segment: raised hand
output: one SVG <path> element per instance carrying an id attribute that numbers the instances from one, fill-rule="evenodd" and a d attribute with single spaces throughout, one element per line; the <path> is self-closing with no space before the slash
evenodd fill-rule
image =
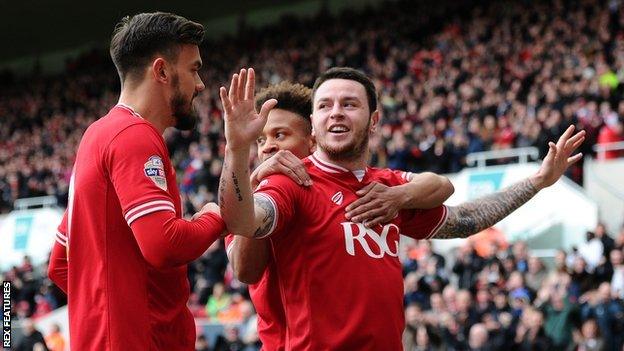
<path id="1" fill-rule="evenodd" d="M 255 110 L 255 73 L 252 67 L 247 70 L 242 68 L 239 73 L 232 76 L 231 84 L 228 93 L 225 87 L 220 87 L 220 96 L 224 112 L 225 130 L 225 136 L 228 148 L 233 149 L 247 148 L 254 142 L 266 123 L 269 111 L 277 104 L 277 100 L 273 99 L 268 100 L 263 104 L 259 113 Z"/>
<path id="2" fill-rule="evenodd" d="M 258 166 L 251 175 L 251 183 L 252 187 L 256 187 L 259 184 L 260 180 L 272 174 L 280 173 L 288 176 L 300 185 L 310 186 L 312 182 L 306 170 L 302 161 L 288 150 L 281 150 Z"/>
<path id="3" fill-rule="evenodd" d="M 556 182 L 570 166 L 582 158 L 582 153 L 571 156 L 574 151 L 582 144 L 585 138 L 585 131 L 583 130 L 573 135 L 575 128 L 572 124 L 558 140 L 557 143 L 549 142 L 549 149 L 548 153 L 544 159 L 540 168 L 536 174 L 531 179 L 532 183 L 538 190 L 550 186 Z"/>

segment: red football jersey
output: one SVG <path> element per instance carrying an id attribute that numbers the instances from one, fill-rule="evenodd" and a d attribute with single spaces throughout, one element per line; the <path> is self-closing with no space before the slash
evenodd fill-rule
<path id="1" fill-rule="evenodd" d="M 126 106 L 117 105 L 108 114 L 92 124 L 86 131 L 78 149 L 70 187 L 70 195 L 67 213 L 68 232 L 57 236 L 60 244 L 67 243 L 70 340 L 72 350 L 194 350 L 195 334 L 194 320 L 186 305 L 189 295 L 186 265 L 165 269 L 157 269 L 146 262 L 130 227 L 131 223 L 141 217 L 157 211 L 173 211 L 179 219 L 182 214 L 175 174 L 163 138 L 155 128 Z"/>
<path id="2" fill-rule="evenodd" d="M 258 322 L 258 334 L 262 344 L 262 351 L 280 351 L 285 350 L 285 343 L 286 325 L 284 308 L 281 299 L 277 277 L 277 268 L 271 254 L 269 254 L 269 259 L 268 264 L 260 280 L 255 284 L 249 284 L 249 290 L 250 296 L 256 310 Z M 231 243 L 236 240 L 234 236 L 230 234 L 225 239 L 227 253 L 229 259 L 231 250 Z"/>
<path id="3" fill-rule="evenodd" d="M 265 196 L 276 209 L 274 226 L 269 233 L 287 320 L 286 350 L 402 350 L 401 339 L 404 327 L 402 267 L 399 258 L 399 234 L 403 233 L 417 239 L 430 238 L 441 227 L 446 218 L 446 208 L 442 206 L 429 210 L 404 210 L 390 223 L 370 229 L 361 224 L 347 221 L 345 217 L 345 207 L 358 198 L 356 191 L 374 181 L 390 186 L 404 184 L 407 180 L 406 172 L 369 168 L 357 173 L 321 160 L 316 153 L 303 161 L 314 184 L 307 188 L 298 185 L 288 177 L 280 174 L 271 175 L 261 182 L 255 196 Z"/>

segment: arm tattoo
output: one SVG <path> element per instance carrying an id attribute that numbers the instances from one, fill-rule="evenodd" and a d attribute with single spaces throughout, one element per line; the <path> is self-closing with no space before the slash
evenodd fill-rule
<path id="1" fill-rule="evenodd" d="M 254 197 L 254 201 L 255 205 L 259 207 L 264 211 L 264 215 L 261 226 L 257 228 L 254 234 L 254 238 L 260 238 L 267 235 L 273 226 L 275 219 L 275 209 L 272 203 L 267 199 L 258 195 L 257 197 Z"/>
<path id="2" fill-rule="evenodd" d="M 239 203 L 241 201 L 243 201 L 243 199 L 239 185 L 238 179 L 235 174 L 236 173 L 232 172 L 232 178 L 235 189 Z"/>
<path id="3" fill-rule="evenodd" d="M 224 162 L 222 166 L 222 175 L 220 178 L 220 182 L 218 191 L 219 199 L 219 204 L 220 206 L 224 206 L 225 201 L 224 200 L 224 194 L 227 181 L 223 175 L 227 170 L 227 164 L 224 159 Z"/>
<path id="4" fill-rule="evenodd" d="M 435 236 L 434 238 L 439 239 L 465 238 L 492 226 L 507 216 L 532 198 L 538 191 L 528 179 L 510 186 L 498 192 L 460 205 L 455 207 L 449 207 L 448 217 L 445 223 Z"/>

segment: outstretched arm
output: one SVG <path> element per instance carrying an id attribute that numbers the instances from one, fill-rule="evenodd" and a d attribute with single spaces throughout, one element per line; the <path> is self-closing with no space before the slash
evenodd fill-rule
<path id="1" fill-rule="evenodd" d="M 441 205 L 454 193 L 454 187 L 447 178 L 430 172 L 411 175 L 410 182 L 401 185 L 390 187 L 374 181 L 355 193 L 361 197 L 346 207 L 346 218 L 354 222 L 363 222 L 366 226 L 370 227 L 391 221 L 401 209 L 430 209 Z"/>
<path id="2" fill-rule="evenodd" d="M 560 138 L 556 144 L 549 142 L 549 151 L 538 172 L 534 175 L 522 181 L 493 194 L 453 207 L 448 208 L 448 217 L 445 223 L 435 235 L 435 239 L 465 238 L 492 226 L 504 218 L 531 199 L 537 192 L 555 183 L 563 174 L 569 166 L 581 159 L 582 154 L 570 155 L 584 142 L 585 132 L 581 131 L 572 136 L 575 126 L 570 126 Z"/>
<path id="3" fill-rule="evenodd" d="M 252 197 L 248 161 L 250 146 L 260 133 L 266 122 L 269 111 L 274 107 L 277 101 L 273 99 L 266 101 L 258 114 L 255 110 L 254 103 L 255 75 L 253 69 L 246 70 L 242 69 L 238 75 L 234 73 L 228 94 L 223 86 L 220 90 L 220 95 L 224 111 L 226 146 L 225 158 L 219 188 L 219 203 L 222 217 L 230 233 L 251 237 L 261 237 L 268 233 L 274 221 L 275 215 L 275 209 L 269 200 L 260 196 Z"/>

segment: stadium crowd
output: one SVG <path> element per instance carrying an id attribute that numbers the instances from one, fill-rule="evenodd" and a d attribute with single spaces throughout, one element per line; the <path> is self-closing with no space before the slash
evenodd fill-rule
<path id="1" fill-rule="evenodd" d="M 333 66 L 346 65 L 361 68 L 375 79 L 383 114 L 381 131 L 371 139 L 372 164 L 411 171 L 457 172 L 466 166 L 467 153 L 535 145 L 543 156 L 547 149 L 546 141 L 556 139 L 567 125 L 574 124 L 588 132 L 582 152 L 591 157 L 594 144 L 624 140 L 624 41 L 624 12 L 619 0 L 604 1 L 502 2 L 462 1 L 399 1 L 334 16 L 324 11 L 309 19 L 286 17 L 276 24 L 256 30 L 241 24 L 238 35 L 204 42 L 202 78 L 207 88 L 194 100 L 201 121 L 194 132 L 166 131 L 166 140 L 178 173 L 187 216 L 215 199 L 224 151 L 223 122 L 217 92 L 233 69 L 251 65 L 258 73 L 260 86 L 285 80 L 311 85 L 317 73 Z M 454 262 L 433 252 L 427 241 L 406 247 L 405 278 L 406 327 L 405 350 L 565 349 L 620 350 L 624 328 L 624 267 L 623 262 L 624 230 L 613 243 L 599 226 L 586 246 L 572 252 L 558 252 L 553 269 L 546 270 L 540 259 L 530 256 L 522 242 L 477 254 L 470 243 L 460 249 Z M 65 205 L 75 150 L 86 127 L 116 103 L 119 83 L 108 54 L 95 50 L 67 63 L 65 73 L 47 77 L 36 72 L 25 80 L 7 73 L 0 75 L 0 212 L 10 211 L 16 198 L 53 195 Z M 232 277 L 221 242 L 216 244 L 188 268 L 193 292 L 189 305 L 197 317 L 232 324 L 218 341 L 217 349 L 234 350 L 258 348 L 253 309 L 245 286 Z M 65 297 L 26 258 L 22 265 L 2 274 L 17 289 L 16 314 L 22 318 L 40 316 L 65 303 Z M 582 184 L 581 164 L 568 175 Z M 198 349 L 213 349 L 206 340 L 198 339 Z M 618 152 L 608 152 L 604 157 L 619 157 Z"/>

